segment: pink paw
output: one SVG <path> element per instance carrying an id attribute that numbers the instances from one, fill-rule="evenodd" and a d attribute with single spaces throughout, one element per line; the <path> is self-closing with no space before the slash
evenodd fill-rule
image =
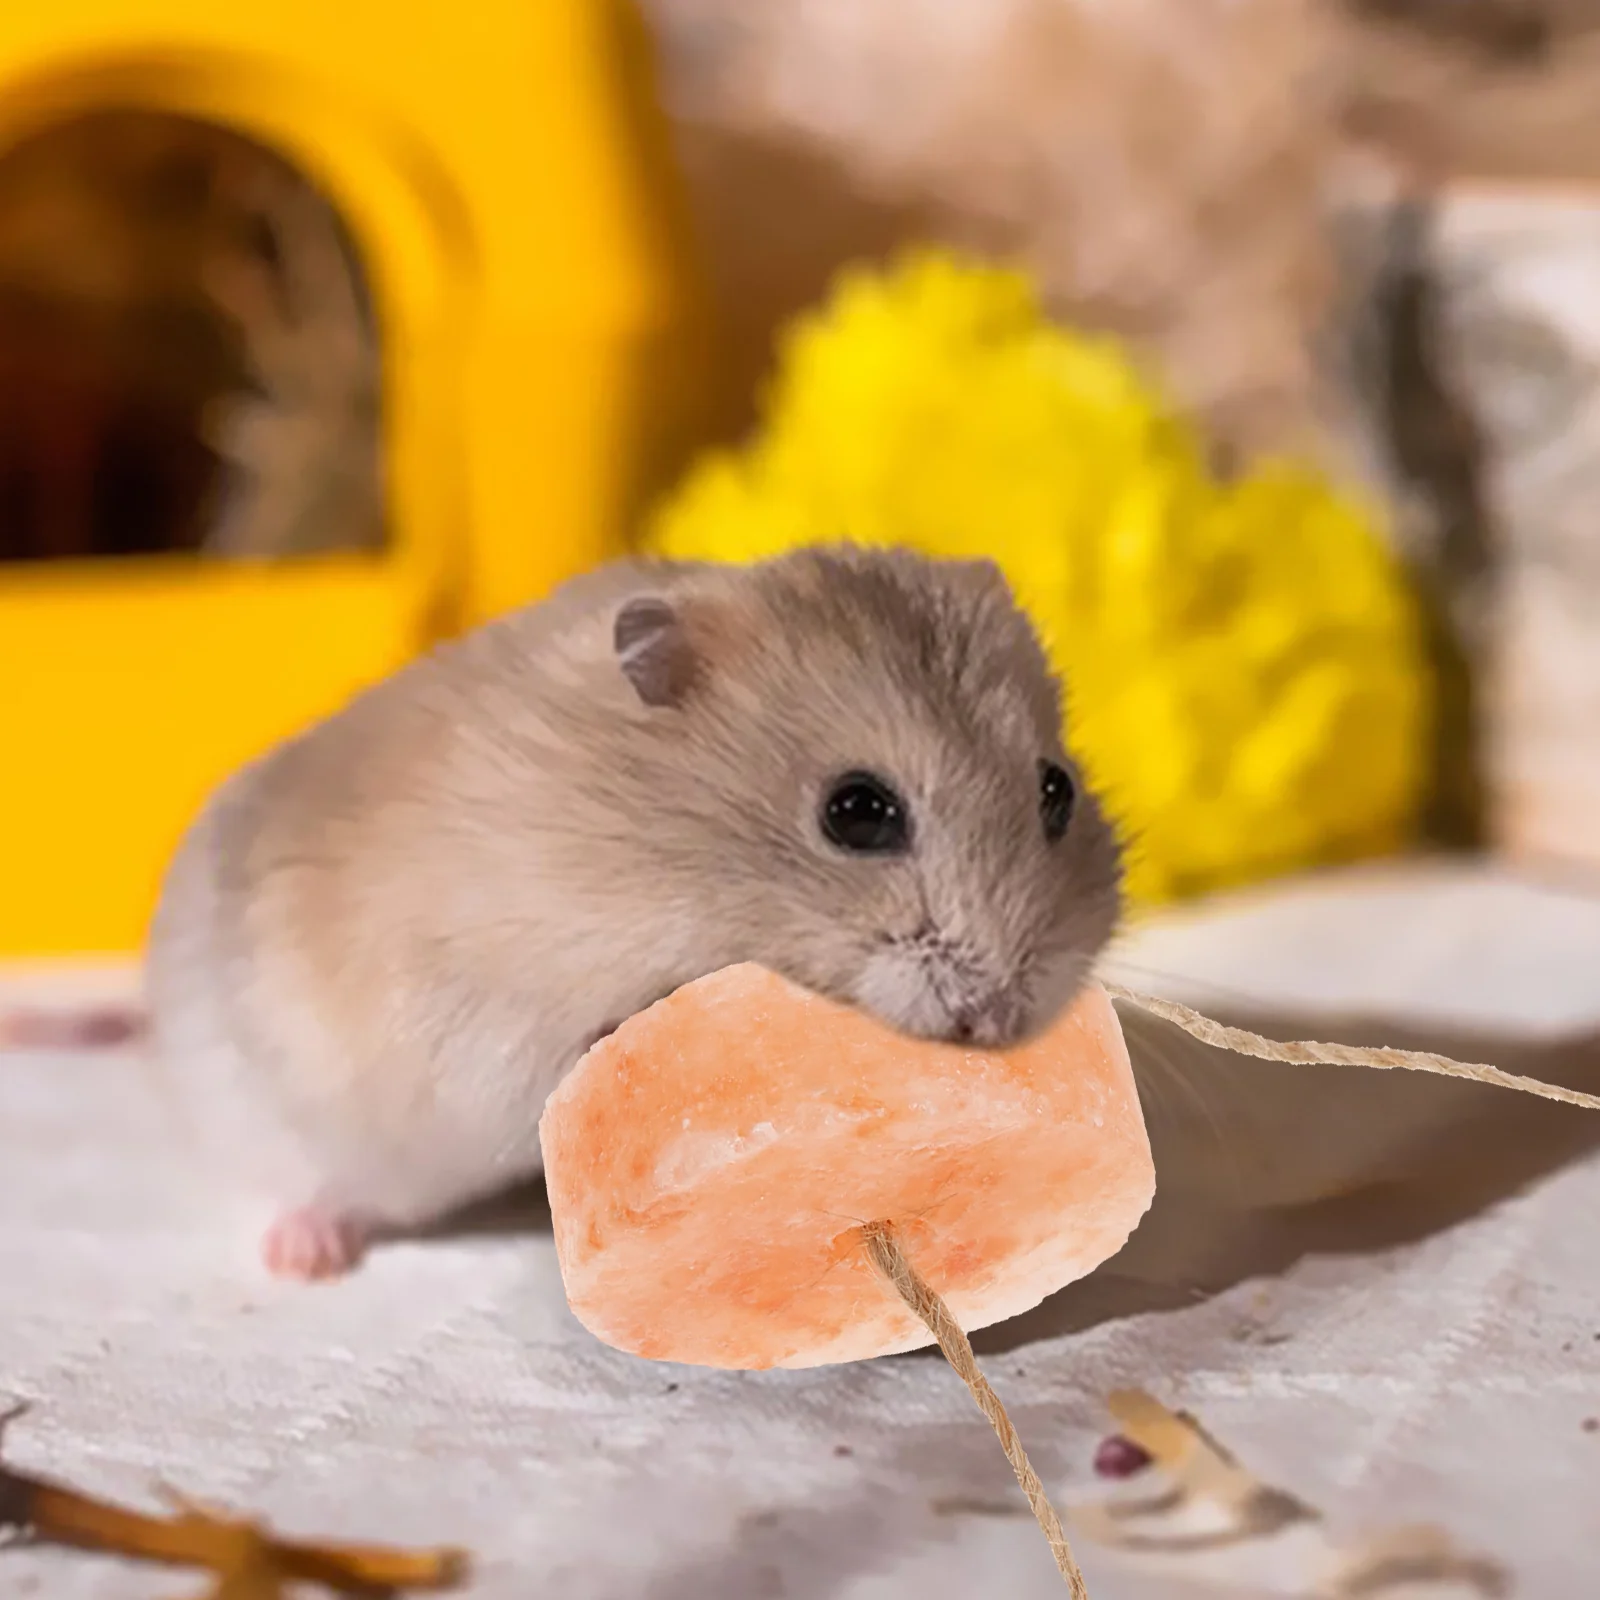
<path id="1" fill-rule="evenodd" d="M 262 1257 L 269 1271 L 275 1276 L 306 1281 L 326 1279 L 344 1275 L 360 1261 L 369 1237 L 367 1227 L 347 1216 L 313 1207 L 305 1207 L 283 1213 L 270 1226 L 262 1240 Z"/>

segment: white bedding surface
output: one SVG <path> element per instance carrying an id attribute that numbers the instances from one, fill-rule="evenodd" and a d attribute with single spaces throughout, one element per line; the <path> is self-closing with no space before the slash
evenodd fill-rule
<path id="1" fill-rule="evenodd" d="M 159 1480 L 312 1535 L 464 1543 L 479 1554 L 475 1594 L 577 1600 L 878 1600 L 1062 1594 L 1041 1536 L 1024 1516 L 998 1447 L 952 1374 L 926 1355 L 795 1375 L 719 1374 L 645 1364 L 600 1347 L 566 1313 L 547 1227 L 532 1200 L 456 1237 L 387 1246 L 346 1283 L 299 1289 L 264 1282 L 237 1219 L 188 1187 L 162 1114 L 129 1056 L 0 1056 L 0 1391 L 33 1403 L 6 1441 L 12 1462 L 137 1501 Z M 1433 1521 L 1504 1563 L 1519 1595 L 1556 1600 L 1594 1595 L 1600 1568 L 1600 1399 L 1600 1117 L 1430 1079 L 1220 1062 L 1152 1026 L 1130 1023 L 1133 1050 L 1173 1061 L 1149 1102 L 1162 1196 L 1125 1256 L 1028 1317 L 977 1342 L 1053 1494 L 1070 1503 L 1099 1492 L 1088 1468 L 1111 1388 L 1135 1383 L 1192 1410 L 1257 1473 L 1317 1506 L 1334 1543 L 1394 1522 Z M 1439 867 L 1354 873 L 1278 889 L 1141 929 L 1119 954 L 1121 977 L 1284 1032 L 1427 1044 L 1600 1089 L 1600 900 L 1483 871 Z M 1304 1592 L 1316 1537 L 1306 1535 L 1202 1556 L 1131 1558 L 1078 1541 L 1095 1600 Z M 0 1551 L 0 1596 L 168 1596 L 189 1580 L 64 1553 Z M 1369 1176 L 1387 1185 L 1285 1212 L 1274 1204 L 1361 1188 Z M 52 985 L 30 976 L 8 991 L 45 993 Z"/>

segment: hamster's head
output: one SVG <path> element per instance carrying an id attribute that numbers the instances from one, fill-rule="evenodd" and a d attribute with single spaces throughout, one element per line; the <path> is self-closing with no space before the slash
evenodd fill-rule
<path id="1" fill-rule="evenodd" d="M 650 841 L 639 861 L 666 914 L 703 915 L 717 966 L 748 960 L 871 1013 L 907 1035 L 1004 1047 L 1042 1030 L 1074 998 L 1115 927 L 1120 908 L 1120 854 L 1112 830 L 1062 745 L 1060 694 L 1036 635 L 992 563 L 931 561 L 899 550 L 811 549 L 748 568 L 698 569 L 684 582 L 622 604 L 612 634 L 629 731 L 629 785 Z"/>

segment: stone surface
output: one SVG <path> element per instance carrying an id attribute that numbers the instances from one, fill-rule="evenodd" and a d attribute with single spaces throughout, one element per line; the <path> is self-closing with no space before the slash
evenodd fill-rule
<path id="1" fill-rule="evenodd" d="M 755 966 L 734 967 L 679 990 L 599 1043 L 552 1097 L 540 1125 L 556 1239 L 569 1301 L 583 1325 L 618 1348 L 640 1355 L 726 1368 L 811 1367 L 927 1346 L 929 1332 L 887 1289 L 861 1249 L 860 1224 L 889 1220 L 910 1259 L 969 1332 L 1032 1308 L 1118 1251 L 1150 1204 L 1154 1184 L 1149 1145 L 1117 1016 L 1103 992 L 1092 988 L 1045 1036 L 1009 1053 L 905 1039 L 862 1013 L 815 997 Z"/>

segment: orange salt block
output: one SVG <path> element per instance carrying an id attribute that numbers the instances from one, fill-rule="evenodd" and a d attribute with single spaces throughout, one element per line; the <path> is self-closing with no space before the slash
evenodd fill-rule
<path id="1" fill-rule="evenodd" d="M 560 1266 L 572 1311 L 597 1338 L 637 1356 L 722 1368 L 806 1367 L 868 1358 L 930 1344 L 928 1329 L 889 1290 L 864 1253 L 860 1225 L 886 1220 L 909 1258 L 968 1330 L 1015 1316 L 1103 1262 L 1122 1246 L 1154 1197 L 1154 1166 L 1120 1024 L 1104 990 L 1091 985 L 1043 1037 L 1002 1053 L 906 1039 L 870 1017 L 807 992 L 755 965 L 734 966 L 690 984 L 627 1022 L 590 1051 L 550 1098 L 539 1125 Z"/>

